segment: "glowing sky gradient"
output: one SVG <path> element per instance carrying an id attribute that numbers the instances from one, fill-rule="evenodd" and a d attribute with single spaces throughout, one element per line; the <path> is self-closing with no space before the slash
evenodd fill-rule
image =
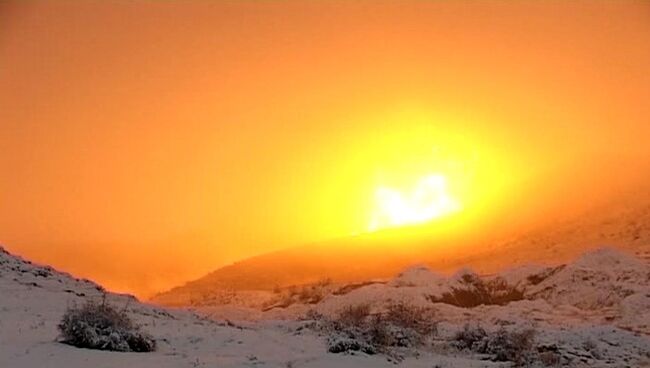
<path id="1" fill-rule="evenodd" d="M 460 202 L 465 217 L 480 218 L 500 211 L 515 223 L 549 218 L 554 211 L 588 203 L 614 189 L 623 187 L 648 168 L 650 127 L 650 3 L 642 1 L 430 1 L 178 1 L 63 1 L 0 2 L 0 241 L 12 251 L 98 281 L 112 288 L 146 295 L 196 277 L 237 259 L 305 242 L 327 239 L 365 231 L 375 212 L 377 188 L 391 188 L 405 193 L 424 177 L 438 173 L 447 177 L 449 195 Z"/>

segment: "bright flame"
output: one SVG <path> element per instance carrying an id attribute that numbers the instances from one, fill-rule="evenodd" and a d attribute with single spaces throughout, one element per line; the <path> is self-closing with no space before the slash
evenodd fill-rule
<path id="1" fill-rule="evenodd" d="M 445 176 L 438 174 L 434 174 L 425 177 L 418 181 L 411 193 L 404 193 L 393 188 L 381 187 L 376 190 L 377 209 L 369 225 L 369 230 L 374 231 L 382 228 L 421 223 L 453 213 L 460 209 L 459 202 L 447 192 L 447 180 Z"/>

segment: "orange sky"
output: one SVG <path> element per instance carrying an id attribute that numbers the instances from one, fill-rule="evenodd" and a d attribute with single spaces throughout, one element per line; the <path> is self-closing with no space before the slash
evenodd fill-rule
<path id="1" fill-rule="evenodd" d="M 628 184 L 650 164 L 650 2 L 636 1 L 445 2 L 407 1 L 276 1 L 12 1 L 0 3 L 0 240 L 9 250 L 102 282 L 110 288 L 146 295 L 195 277 L 234 260 L 285 246 L 353 234 L 366 230 L 373 206 L 373 193 L 379 185 L 401 185 L 437 169 L 461 178 L 452 188 L 479 217 L 508 208 L 524 208 L 517 218 L 536 218 L 569 204 L 585 203 Z"/>

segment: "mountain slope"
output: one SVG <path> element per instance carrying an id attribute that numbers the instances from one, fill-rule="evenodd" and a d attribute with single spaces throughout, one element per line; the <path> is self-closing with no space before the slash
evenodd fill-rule
<path id="1" fill-rule="evenodd" d="M 478 326 L 492 332 L 505 328 L 514 329 L 528 328 L 533 329 L 539 349 L 553 351 L 560 359 L 558 366 L 591 367 L 647 366 L 650 344 L 650 262 L 610 248 L 602 248 L 586 253 L 566 264 L 553 267 L 523 266 L 493 275 L 480 276 L 468 269 L 462 269 L 447 277 L 435 273 L 421 265 L 410 267 L 387 281 L 332 287 L 322 284 L 320 289 L 308 286 L 301 289 L 314 295 L 319 294 L 318 299 L 288 298 L 281 293 L 275 296 L 279 302 L 251 317 L 263 320 L 274 319 L 293 320 L 297 318 L 335 319 L 350 306 L 367 306 L 372 316 L 383 315 L 396 305 L 419 308 L 428 312 L 427 317 L 439 321 L 437 338 L 443 341 L 453 340 L 459 330 L 468 324 Z M 204 314 L 213 316 L 232 312 L 232 305 L 197 308 Z M 417 312 L 411 312 L 403 315 L 413 319 Z"/>
<path id="2" fill-rule="evenodd" d="M 325 347 L 326 337 L 309 330 L 314 320 L 302 320 L 308 310 L 335 316 L 346 305 L 367 304 L 376 310 L 396 301 L 431 308 L 440 324 L 435 343 L 447 347 L 442 351 L 426 348 L 406 357 L 400 366 L 417 368 L 437 365 L 459 367 L 506 367 L 509 363 L 485 361 L 485 357 L 451 348 L 456 335 L 466 323 L 479 323 L 494 334 L 503 326 L 515 328 L 535 327 L 535 344 L 537 351 L 552 351 L 559 361 L 575 367 L 647 366 L 650 343 L 647 322 L 649 301 L 648 264 L 612 250 L 597 251 L 561 268 L 526 267 L 496 276 L 480 277 L 467 270 L 461 270 L 451 277 L 438 276 L 422 266 L 411 267 L 388 282 L 360 285 L 327 295 L 317 304 L 298 304 L 269 310 L 262 321 L 238 325 L 204 318 L 188 311 L 164 309 L 141 303 L 131 296 L 105 293 L 102 287 L 90 281 L 77 279 L 46 266 L 35 265 L 0 249 L 0 366 L 13 368 L 52 367 L 80 368 L 90 366 L 112 368 L 134 366 L 146 368 L 161 367 L 249 367 L 253 366 L 310 368 L 339 367 L 379 368 L 395 366 L 395 362 L 380 355 L 355 354 L 351 355 L 329 354 Z M 158 350 L 152 353 L 125 353 L 80 349 L 57 342 L 56 326 L 68 305 L 105 296 L 110 303 L 122 308 L 158 341 Z M 480 284 L 503 278 L 514 284 L 531 300 L 522 299 L 501 305 L 484 305 L 468 308 L 433 301 L 431 296 L 458 288 L 471 293 L 481 292 Z M 579 304 L 583 295 L 591 295 L 594 290 L 604 294 L 621 291 L 620 297 L 587 307 Z M 604 274 L 610 282 L 594 285 L 603 280 Z"/>
<path id="3" fill-rule="evenodd" d="M 612 205 L 590 212 L 576 219 L 547 226 L 522 234 L 512 234 L 506 238 L 496 238 L 487 231 L 477 231 L 470 235 L 460 233 L 454 234 L 440 232 L 431 236 L 423 235 L 410 236 L 397 232 L 385 234 L 362 236 L 310 245 L 255 257 L 218 269 L 204 277 L 155 296 L 152 302 L 169 305 L 188 305 L 197 300 L 209 299 L 225 290 L 269 290 L 294 284 L 307 284 L 329 279 L 335 282 L 357 282 L 370 279 L 391 277 L 409 265 L 420 263 L 442 273 L 452 272 L 462 267 L 470 267 L 480 274 L 493 273 L 518 265 L 533 263 L 544 265 L 555 265 L 568 262 L 584 252 L 603 246 L 610 246 L 640 257 L 650 259 L 650 197 L 642 200 Z"/>
<path id="4" fill-rule="evenodd" d="M 318 336 L 305 335 L 297 336 L 287 332 L 288 323 L 280 328 L 274 325 L 264 326 L 240 326 L 209 320 L 187 311 L 165 309 L 141 303 L 131 296 L 104 292 L 102 287 L 88 280 L 78 279 L 47 266 L 40 266 L 10 254 L 0 246 L 0 367 L 23 368 L 41 367 L 46 368 L 83 368 L 87 367 L 114 368 L 129 367 L 152 368 L 211 367 L 248 367 L 258 365 L 277 368 L 290 366 L 299 367 L 392 367 L 391 363 L 380 357 L 342 357 L 325 353 L 322 340 Z M 57 325 L 68 306 L 105 297 L 107 302 L 125 310 L 132 319 L 157 340 L 157 351 L 150 353 L 112 352 L 78 348 L 57 342 Z"/>

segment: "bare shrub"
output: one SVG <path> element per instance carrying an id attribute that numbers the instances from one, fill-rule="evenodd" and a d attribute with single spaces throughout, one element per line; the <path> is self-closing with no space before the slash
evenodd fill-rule
<path id="1" fill-rule="evenodd" d="M 461 350 L 468 349 L 466 350 L 479 351 L 484 350 L 485 340 L 487 337 L 487 332 L 481 327 L 477 325 L 473 326 L 468 324 L 465 324 L 462 330 L 458 332 L 454 336 L 452 345 Z"/>
<path id="2" fill-rule="evenodd" d="M 514 363 L 519 366 L 526 364 L 532 361 L 533 357 L 534 339 L 535 331 L 531 329 L 527 329 L 520 331 L 511 331 L 501 328 L 495 333 L 489 336 L 486 353 L 491 354 L 496 361 L 509 361 Z"/>
<path id="3" fill-rule="evenodd" d="M 353 327 L 360 327 L 364 326 L 370 313 L 370 304 L 360 304 L 353 306 L 348 306 L 344 308 L 338 312 L 338 317 L 336 320 L 336 322 L 344 326 Z"/>
<path id="4" fill-rule="evenodd" d="M 412 329 L 422 336 L 429 336 L 434 335 L 437 331 L 437 322 L 433 310 L 423 307 L 419 307 L 403 303 L 396 303 L 388 306 L 385 316 L 386 319 L 392 324 L 399 327 Z"/>
<path id="5" fill-rule="evenodd" d="M 466 324 L 463 329 L 455 335 L 453 345 L 460 349 L 466 349 L 478 353 L 491 355 L 493 360 L 498 361 L 507 361 L 512 362 L 517 366 L 528 364 L 535 358 L 534 340 L 535 332 L 533 329 L 516 330 L 507 330 L 503 327 L 493 333 L 489 333 L 480 326 L 471 326 Z"/>
<path id="6" fill-rule="evenodd" d="M 359 304 L 361 305 L 348 306 L 338 311 L 335 318 L 324 320 L 326 332 L 329 336 L 327 341 L 328 347 L 328 352 L 335 353 L 347 353 L 356 351 L 360 351 L 369 354 L 376 354 L 378 351 L 372 343 L 373 339 L 371 335 L 372 328 L 370 322 L 370 306 L 367 304 Z"/>
<path id="7" fill-rule="evenodd" d="M 524 296 L 522 291 L 510 285 L 503 279 L 498 277 L 490 280 L 485 281 L 475 274 L 464 274 L 461 278 L 462 287 L 452 287 L 450 292 L 445 292 L 439 297 L 432 295 L 427 298 L 434 303 L 444 303 L 466 308 L 472 308 L 481 305 L 505 305 L 513 301 L 523 300 Z"/>
<path id="8" fill-rule="evenodd" d="M 552 276 L 558 272 L 565 268 L 565 264 L 560 266 L 546 269 L 539 273 L 530 275 L 527 277 L 527 281 L 532 285 L 537 285 L 539 284 L 551 276 Z"/>
<path id="9" fill-rule="evenodd" d="M 387 282 L 381 281 L 366 281 L 364 282 L 363 282 L 347 284 L 337 289 L 332 292 L 333 295 L 345 295 L 353 291 L 366 286 L 378 284 L 384 284 Z"/>
<path id="10" fill-rule="evenodd" d="M 325 279 L 312 284 L 302 285 L 292 285 L 283 289 L 279 287 L 274 288 L 273 292 L 276 296 L 264 304 L 262 311 L 267 311 L 276 308 L 286 308 L 294 304 L 316 304 L 322 300 L 327 294 L 331 292 L 332 286 L 331 280 Z"/>
<path id="11" fill-rule="evenodd" d="M 382 353 L 395 360 L 401 360 L 398 350 L 406 353 L 408 349 L 419 347 L 425 344 L 428 338 L 434 335 L 437 330 L 437 323 L 432 312 L 427 309 L 400 303 L 387 306 L 385 311 L 373 314 L 369 305 L 365 304 L 345 307 L 336 314 L 335 318 L 324 321 L 324 329 L 328 335 L 328 351 L 334 353 L 345 353 L 355 351 L 360 351 L 369 354 Z"/>
<path id="12" fill-rule="evenodd" d="M 598 350 L 598 345 L 590 338 L 588 338 L 588 339 L 584 341 L 582 345 L 583 349 L 587 351 L 596 359 L 600 359 L 602 358 L 599 348 Z"/>
<path id="13" fill-rule="evenodd" d="M 303 320 L 314 321 L 319 321 L 323 319 L 324 319 L 324 315 L 320 313 L 313 309 L 309 309 L 305 314 Z"/>
<path id="14" fill-rule="evenodd" d="M 328 352 L 333 353 L 346 353 L 358 351 L 371 355 L 378 353 L 375 348 L 370 344 L 362 340 L 351 337 L 340 336 L 335 338 L 328 338 Z"/>
<path id="15" fill-rule="evenodd" d="M 116 351 L 149 352 L 155 350 L 155 340 L 147 334 L 140 332 L 138 326 L 134 324 L 124 311 L 119 311 L 105 301 L 98 303 L 90 301 L 80 307 L 74 306 L 67 309 L 58 326 L 63 342 L 77 347 L 84 348 Z"/>
<path id="16" fill-rule="evenodd" d="M 542 364 L 543 366 L 550 367 L 555 367 L 560 366 L 561 361 L 560 356 L 561 355 L 556 352 L 550 351 L 539 352 L 539 360 Z"/>
<path id="17" fill-rule="evenodd" d="M 322 289 L 316 286 L 311 286 L 307 287 L 303 287 L 297 294 L 297 298 L 300 303 L 307 304 L 315 304 L 321 301 L 324 297 L 324 293 Z"/>

